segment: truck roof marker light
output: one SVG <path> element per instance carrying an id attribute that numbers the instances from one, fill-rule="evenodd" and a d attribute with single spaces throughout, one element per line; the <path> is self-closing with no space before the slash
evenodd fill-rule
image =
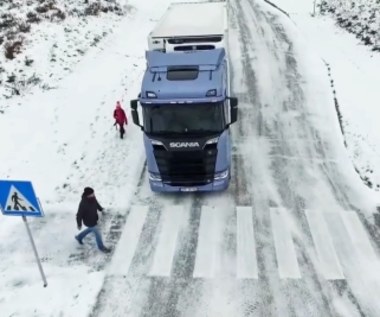
<path id="1" fill-rule="evenodd" d="M 211 89 L 207 91 L 206 96 L 207 97 L 209 97 L 216 96 L 217 90 L 215 89 Z"/>
<path id="2" fill-rule="evenodd" d="M 150 91 L 146 91 L 146 97 L 150 99 L 152 99 L 157 98 L 157 96 L 154 92 Z"/>

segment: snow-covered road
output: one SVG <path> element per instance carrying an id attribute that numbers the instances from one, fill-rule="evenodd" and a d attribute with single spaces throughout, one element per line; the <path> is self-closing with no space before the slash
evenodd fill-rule
<path id="1" fill-rule="evenodd" d="M 228 191 L 220 194 L 197 194 L 186 196 L 151 195 L 145 175 L 126 221 L 126 225 L 94 310 L 94 316 L 364 316 L 376 316 L 380 309 L 375 296 L 380 286 L 377 271 L 380 263 L 377 255 L 379 238 L 376 230 L 361 211 L 367 207 L 360 181 L 345 153 L 325 64 L 297 39 L 298 32 L 290 20 L 264 3 L 245 0 L 230 2 L 230 49 L 233 71 L 233 90 L 240 98 L 240 119 L 234 130 L 234 179 Z"/>
<path id="2" fill-rule="evenodd" d="M 126 140 L 119 140 L 112 126 L 112 108 L 116 99 L 122 99 L 124 106 L 137 95 L 144 66 L 145 37 L 171 1 L 161 0 L 159 10 L 137 0 L 132 2 L 136 8 L 98 50 L 92 51 L 60 85 L 60 89 L 25 99 L 22 108 L 9 108 L 10 121 L 0 117 L 0 131 L 10 131 L 18 118 L 21 126 L 12 137 L 3 140 L 9 151 L 0 152 L 1 162 L 14 162 L 1 168 L 2 173 L 12 177 L 33 179 L 38 192 L 44 192 L 46 218 L 31 220 L 31 225 L 48 278 L 48 292 L 42 292 L 39 277 L 33 270 L 34 263 L 20 219 L 5 219 L 0 224 L 1 254 L 7 254 L 0 265 L 0 307 L 5 316 L 170 316 L 380 316 L 380 305 L 376 295 L 380 292 L 379 261 L 380 236 L 371 218 L 369 194 L 355 171 L 344 146 L 325 64 L 305 42 L 293 22 L 286 16 L 263 1 L 229 0 L 229 51 L 232 69 L 232 91 L 239 99 L 239 120 L 233 127 L 233 177 L 229 189 L 222 193 L 181 195 L 152 193 L 149 188 L 140 129 L 129 124 Z M 100 220 L 106 243 L 115 247 L 112 255 L 104 255 L 94 250 L 94 241 L 88 237 L 84 247 L 75 245 L 75 214 L 82 187 L 92 185 L 100 202 L 108 211 Z M 38 118 L 45 124 L 36 124 L 30 133 L 30 118 Z M 17 147 L 18 142 L 28 138 L 30 142 Z M 25 299 L 19 308 L 16 304 L 20 298 Z"/>

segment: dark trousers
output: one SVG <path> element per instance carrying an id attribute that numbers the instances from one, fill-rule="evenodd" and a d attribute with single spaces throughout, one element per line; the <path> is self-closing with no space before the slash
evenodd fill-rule
<path id="1" fill-rule="evenodd" d="M 125 133 L 124 124 L 118 124 L 119 126 L 120 137 L 122 140 Z"/>

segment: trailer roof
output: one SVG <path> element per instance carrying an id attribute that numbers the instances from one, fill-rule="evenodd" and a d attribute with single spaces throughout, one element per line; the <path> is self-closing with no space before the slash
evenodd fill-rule
<path id="1" fill-rule="evenodd" d="M 225 48 L 218 48 L 218 49 L 202 51 L 192 51 L 181 53 L 169 52 L 171 53 L 165 53 L 157 51 L 146 51 L 146 58 L 149 69 L 153 71 L 158 71 L 154 68 L 164 68 L 172 66 L 212 66 L 211 69 L 216 69 L 221 63 L 225 56 Z"/>
<path id="2" fill-rule="evenodd" d="M 224 34 L 226 27 L 226 6 L 225 2 L 200 2 L 196 3 L 188 2 L 182 3 L 172 3 L 169 7 L 166 12 L 150 35 L 152 37 L 177 37 L 186 36 L 219 35 Z"/>

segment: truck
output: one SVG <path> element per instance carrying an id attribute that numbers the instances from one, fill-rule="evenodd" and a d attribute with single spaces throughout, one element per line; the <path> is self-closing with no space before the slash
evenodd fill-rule
<path id="1" fill-rule="evenodd" d="M 131 112 L 134 124 L 140 127 L 143 132 L 143 136 L 150 187 L 153 192 L 169 192 L 222 191 L 228 187 L 231 177 L 231 138 L 230 125 L 237 121 L 238 99 L 230 96 L 230 80 L 227 44 L 227 11 L 225 2 L 184 2 L 171 4 L 148 38 L 148 49 L 146 53 L 146 69 L 142 79 L 141 90 L 137 98 L 130 101 Z"/>

